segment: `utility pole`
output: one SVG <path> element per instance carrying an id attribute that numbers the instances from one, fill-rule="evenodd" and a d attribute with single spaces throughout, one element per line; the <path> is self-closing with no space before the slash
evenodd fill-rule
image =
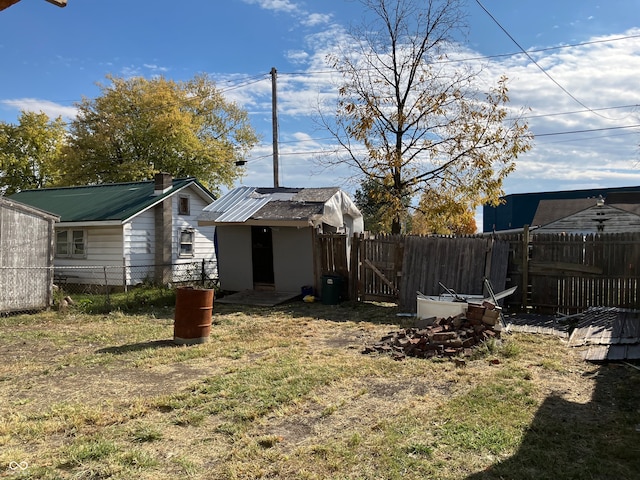
<path id="1" fill-rule="evenodd" d="M 278 141 L 278 130 L 277 107 L 277 84 L 276 86 L 277 70 L 273 66 L 270 72 L 272 80 L 272 115 L 273 145 L 273 166 L 274 184 L 274 188 L 279 188 L 279 179 L 278 181 L 279 174 L 278 170 L 279 166 Z"/>

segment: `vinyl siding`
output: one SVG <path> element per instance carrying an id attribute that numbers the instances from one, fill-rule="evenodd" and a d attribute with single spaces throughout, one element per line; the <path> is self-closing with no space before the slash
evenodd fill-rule
<path id="1" fill-rule="evenodd" d="M 175 259 L 173 263 L 190 263 L 199 260 L 215 260 L 214 237 L 215 227 L 211 226 L 198 227 L 197 218 L 208 204 L 197 195 L 187 189 L 172 197 L 173 225 L 173 234 L 172 257 Z M 195 234 L 194 243 L 194 256 L 180 256 L 179 250 L 180 240 L 180 232 L 186 229 L 193 229 Z M 189 215 L 182 215 L 178 214 L 178 204 L 180 196 L 188 196 L 190 203 L 190 210 Z"/>
<path id="2" fill-rule="evenodd" d="M 128 285 L 134 285 L 154 278 L 155 262 L 155 217 L 153 208 L 149 208 L 135 216 L 122 226 L 76 228 L 86 230 L 86 258 L 55 258 L 55 265 L 59 267 L 85 267 L 92 266 L 98 268 L 65 270 L 74 277 L 68 279 L 68 283 L 104 284 L 105 267 L 107 267 L 107 280 L 110 285 L 122 286 L 124 278 Z M 166 200 L 171 202 L 172 212 L 171 239 L 172 264 L 192 264 L 206 260 L 215 260 L 214 237 L 215 227 L 199 227 L 196 218 L 207 204 L 192 188 L 185 188 Z M 182 229 L 194 229 L 194 256 L 179 256 L 179 240 Z M 189 215 L 178 215 L 178 204 L 180 196 L 188 196 L 190 203 Z M 184 272 L 185 267 L 174 268 L 174 275 Z"/>
<path id="3" fill-rule="evenodd" d="M 124 225 L 124 255 L 128 265 L 132 266 L 153 265 L 155 262 L 154 254 L 155 250 L 155 222 L 153 209 L 146 211 L 135 217 L 131 221 Z"/>
<path id="4" fill-rule="evenodd" d="M 86 257 L 82 258 L 66 257 L 54 257 L 54 266 L 57 274 L 66 277 L 66 283 L 104 285 L 106 281 L 110 286 L 122 285 L 123 279 L 123 246 L 122 242 L 123 230 L 122 226 L 111 226 L 107 227 L 79 227 L 70 229 L 85 231 L 85 241 Z M 60 228 L 66 231 L 68 227 Z"/>

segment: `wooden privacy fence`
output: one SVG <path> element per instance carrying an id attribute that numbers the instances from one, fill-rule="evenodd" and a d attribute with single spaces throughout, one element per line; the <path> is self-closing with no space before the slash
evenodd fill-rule
<path id="1" fill-rule="evenodd" d="M 403 260 L 403 271 L 399 301 L 400 308 L 404 311 L 416 312 L 416 291 L 429 295 L 438 295 L 444 292 L 441 284 L 461 295 L 469 294 L 486 295 L 484 279 L 489 279 L 495 292 L 504 290 L 508 255 L 508 243 L 491 237 L 474 236 L 470 237 L 419 237 L 407 236 L 405 242 L 405 254 Z"/>
<path id="2" fill-rule="evenodd" d="M 575 235 L 553 234 L 534 234 L 525 229 L 523 233 L 472 237 L 427 237 L 396 235 L 371 236 L 363 234 L 348 238 L 343 235 L 318 235 L 316 243 L 317 285 L 321 285 L 320 275 L 337 274 L 345 278 L 343 298 L 396 302 L 402 311 L 416 312 L 416 291 L 435 296 L 443 292 L 440 283 L 460 294 L 484 294 L 484 278 L 489 278 L 495 292 L 514 286 L 518 286 L 516 293 L 503 300 L 514 311 L 530 310 L 543 313 L 578 313 L 595 306 L 640 309 L 640 233 Z"/>
<path id="3" fill-rule="evenodd" d="M 314 245 L 314 259 L 315 281 L 316 290 L 320 293 L 323 275 L 337 275 L 345 279 L 342 286 L 342 298 L 351 298 L 349 294 L 351 290 L 350 286 L 349 245 L 351 239 L 342 234 L 316 234 Z"/>
<path id="4" fill-rule="evenodd" d="M 348 298 L 355 300 L 366 300 L 396 302 L 402 311 L 416 312 L 416 291 L 429 295 L 444 293 L 441 283 L 450 289 L 462 294 L 484 294 L 484 278 L 490 279 L 496 291 L 504 289 L 509 243 L 494 238 L 478 236 L 468 237 L 431 237 L 396 235 L 373 236 L 362 234 L 351 237 L 351 244 L 347 245 L 345 235 L 317 235 L 316 247 L 317 276 L 336 273 L 348 280 Z"/>
<path id="5" fill-rule="evenodd" d="M 508 270 L 509 285 L 527 285 L 519 293 L 507 299 L 508 304 L 516 309 L 532 309 L 543 312 L 575 313 L 584 311 L 589 307 L 615 307 L 640 309 L 640 233 L 572 235 L 560 234 L 533 234 L 526 229 L 522 234 L 500 236 L 510 244 L 510 254 Z"/>

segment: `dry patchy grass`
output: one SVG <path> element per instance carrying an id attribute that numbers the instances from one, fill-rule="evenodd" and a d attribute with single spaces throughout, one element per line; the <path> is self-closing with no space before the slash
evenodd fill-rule
<path id="1" fill-rule="evenodd" d="M 216 305 L 210 342 L 187 347 L 174 345 L 171 311 L 162 316 L 91 315 L 50 313 L 0 318 L 0 477 L 44 479 L 88 478 L 301 479 L 366 479 L 633 478 L 639 470 L 640 372 L 623 365 L 598 366 L 582 362 L 578 351 L 567 348 L 558 338 L 511 334 L 499 345 L 489 345 L 462 369 L 445 360 L 408 359 L 399 363 L 385 356 L 361 354 L 363 346 L 400 327 L 395 308 L 385 305 L 348 303 L 337 306 L 297 303 L 271 308 L 246 308 Z"/>

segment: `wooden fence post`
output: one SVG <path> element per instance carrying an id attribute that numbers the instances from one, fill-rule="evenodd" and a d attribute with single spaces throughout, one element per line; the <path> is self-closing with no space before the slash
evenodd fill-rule
<path id="1" fill-rule="evenodd" d="M 488 279 L 491 280 L 491 272 L 494 240 L 493 237 L 489 237 L 487 240 L 485 260 L 485 264 L 484 273 L 485 280 Z M 486 299 L 489 294 L 486 285 L 486 281 L 484 283 L 483 288 L 483 294 Z"/>
<path id="2" fill-rule="evenodd" d="M 355 233 L 352 237 L 350 256 L 349 261 L 349 299 L 353 301 L 358 301 L 360 292 L 359 285 L 360 276 L 359 265 L 359 259 L 362 235 Z"/>
<path id="3" fill-rule="evenodd" d="M 123 289 L 126 294 L 128 291 L 127 271 L 126 259 L 127 258 L 123 257 L 123 271 L 122 269 L 123 277 Z"/>
<path id="4" fill-rule="evenodd" d="M 529 263 L 529 242 L 530 240 L 529 225 L 524 225 L 523 229 L 522 246 L 523 247 L 522 252 L 522 305 L 521 307 L 523 310 L 527 308 L 528 304 L 528 285 Z"/>

